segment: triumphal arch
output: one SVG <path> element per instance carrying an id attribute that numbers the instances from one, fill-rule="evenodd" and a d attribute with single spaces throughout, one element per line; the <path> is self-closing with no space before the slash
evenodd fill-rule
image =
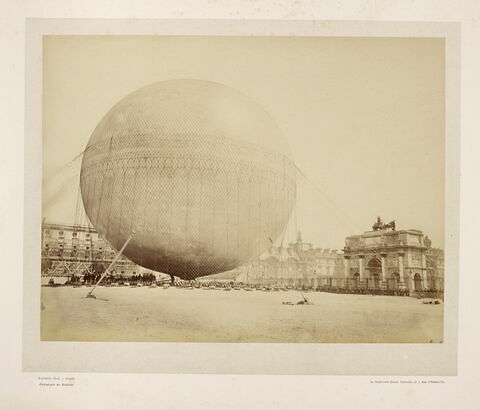
<path id="1" fill-rule="evenodd" d="M 348 287 L 357 288 L 390 289 L 408 289 L 412 291 L 421 291 L 430 287 L 427 278 L 427 254 L 430 243 L 421 231 L 412 229 L 406 230 L 396 230 L 395 221 L 385 223 L 377 216 L 377 220 L 373 226 L 371 231 L 367 231 L 360 235 L 351 236 L 346 238 L 344 252 L 344 273 L 346 281 Z"/>

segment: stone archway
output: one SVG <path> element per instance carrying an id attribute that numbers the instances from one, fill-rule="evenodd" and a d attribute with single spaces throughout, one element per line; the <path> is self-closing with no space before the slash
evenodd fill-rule
<path id="1" fill-rule="evenodd" d="M 400 278 L 400 276 L 398 272 L 395 272 L 391 274 L 391 275 L 388 279 L 387 283 L 388 289 L 393 289 L 395 290 L 399 288 Z"/>
<path id="2" fill-rule="evenodd" d="M 358 289 L 359 287 L 360 276 L 358 272 L 353 274 L 353 287 L 354 289 Z"/>
<path id="3" fill-rule="evenodd" d="M 382 265 L 380 260 L 376 257 L 372 257 L 369 261 L 366 267 L 366 269 L 368 272 L 368 277 L 369 287 L 373 287 L 375 289 L 379 289 L 380 287 L 380 281 L 382 269 Z"/>
<path id="4" fill-rule="evenodd" d="M 416 273 L 414 276 L 414 290 L 417 291 L 421 291 L 422 289 L 422 279 L 420 274 Z"/>

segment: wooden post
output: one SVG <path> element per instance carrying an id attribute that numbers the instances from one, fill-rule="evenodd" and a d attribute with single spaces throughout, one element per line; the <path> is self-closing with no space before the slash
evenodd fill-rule
<path id="1" fill-rule="evenodd" d="M 132 232 L 132 233 L 126 241 L 111 263 L 101 276 L 100 278 L 94 286 L 86 296 L 87 298 L 90 297 L 94 297 L 92 294 L 95 289 L 102 280 L 114 265 L 117 260 L 123 252 L 126 247 L 135 234 L 135 232 Z"/>

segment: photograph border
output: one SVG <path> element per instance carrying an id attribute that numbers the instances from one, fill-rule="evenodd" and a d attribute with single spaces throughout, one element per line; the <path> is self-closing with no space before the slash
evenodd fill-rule
<path id="1" fill-rule="evenodd" d="M 457 367 L 459 216 L 460 116 L 460 25 L 456 23 L 351 22 L 239 20 L 110 20 L 68 19 L 26 19 L 26 69 L 25 186 L 23 336 L 23 370 L 31 372 L 194 373 L 360 375 L 455 375 Z M 445 139 L 445 269 L 444 344 L 286 344 L 210 343 L 40 342 L 40 282 L 42 167 L 42 40 L 44 35 L 149 35 L 274 36 L 383 37 L 433 37 L 445 39 Z"/>

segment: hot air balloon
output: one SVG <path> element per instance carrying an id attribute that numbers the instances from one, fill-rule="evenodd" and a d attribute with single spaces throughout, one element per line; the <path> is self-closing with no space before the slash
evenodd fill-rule
<path id="1" fill-rule="evenodd" d="M 138 265 L 187 280 L 232 269 L 261 254 L 284 232 L 294 205 L 296 192 L 296 169 L 288 145 L 279 128 L 267 112 L 245 95 L 225 85 L 201 80 L 173 80 L 155 83 L 137 90 L 114 105 L 95 128 L 83 155 L 80 178 L 80 189 L 85 210 L 94 228 L 118 250 L 131 238 L 122 253 Z"/>

